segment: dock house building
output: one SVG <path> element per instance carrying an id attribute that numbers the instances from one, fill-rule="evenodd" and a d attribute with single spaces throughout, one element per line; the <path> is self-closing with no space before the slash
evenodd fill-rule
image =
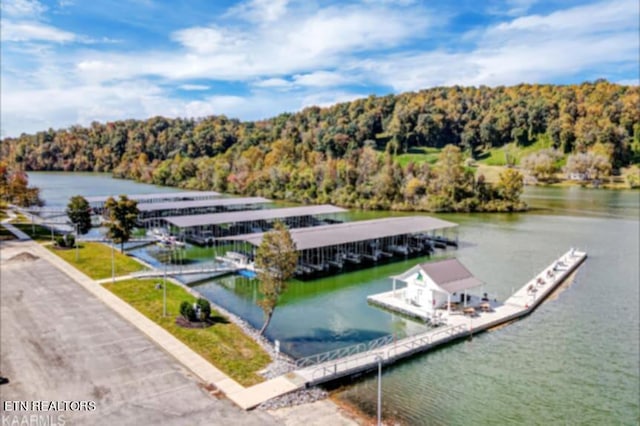
<path id="1" fill-rule="evenodd" d="M 317 226 L 329 223 L 336 223 L 341 222 L 339 216 L 348 210 L 331 205 L 308 206 L 283 208 L 272 208 L 256 210 L 232 211 L 208 214 L 190 215 L 164 217 L 163 220 L 172 233 L 190 241 L 200 244 L 212 245 L 216 239 L 243 234 L 260 233 L 270 230 L 276 220 L 282 220 L 290 229 L 297 228 Z"/>
<path id="2" fill-rule="evenodd" d="M 296 274 L 301 277 L 336 273 L 348 267 L 362 267 L 389 259 L 430 254 L 434 248 L 434 242 L 447 243 L 457 246 L 457 231 L 454 239 L 448 233 L 456 229 L 457 224 L 428 216 L 406 216 L 362 221 L 358 221 L 294 229 L 289 230 L 299 253 Z M 252 260 L 265 233 L 255 233 L 223 238 L 227 243 L 232 245 L 234 252 L 244 252 Z"/>
<path id="3" fill-rule="evenodd" d="M 383 307 L 423 319 L 434 319 L 437 309 L 443 309 L 450 313 L 452 309 L 463 311 L 471 297 L 469 290 L 484 286 L 483 282 L 472 275 L 470 271 L 457 259 L 453 258 L 443 260 L 418 264 L 401 274 L 392 277 L 392 291 L 369 296 L 368 300 Z M 398 288 L 398 283 L 406 284 L 403 288 Z"/>

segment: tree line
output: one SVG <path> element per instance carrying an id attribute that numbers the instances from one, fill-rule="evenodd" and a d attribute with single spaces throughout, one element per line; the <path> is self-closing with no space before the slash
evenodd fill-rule
<path id="1" fill-rule="evenodd" d="M 483 210 L 512 209 L 514 205 L 506 206 L 500 190 L 470 176 L 457 166 L 456 189 L 444 188 L 447 183 L 445 159 L 434 165 L 423 163 L 400 164 L 396 157 L 417 147 L 442 148 L 452 144 L 467 157 L 479 158 L 485 150 L 511 143 L 525 147 L 543 138 L 562 154 L 586 154 L 594 150 L 607 151 L 609 167 L 613 169 L 640 162 L 639 88 L 599 81 L 577 85 L 521 85 L 509 87 L 460 87 L 438 88 L 381 97 L 373 96 L 324 108 L 310 107 L 294 114 L 286 113 L 267 120 L 247 122 L 216 116 L 197 119 L 156 117 L 146 120 L 128 120 L 79 126 L 4 139 L 1 148 L 2 157 L 29 170 L 105 171 L 120 177 L 151 183 L 197 189 L 206 189 L 314 203 L 330 202 L 351 207 L 424 210 Z"/>

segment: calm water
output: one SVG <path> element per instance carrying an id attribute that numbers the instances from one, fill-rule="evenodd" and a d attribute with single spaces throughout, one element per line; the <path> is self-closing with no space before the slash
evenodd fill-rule
<path id="1" fill-rule="evenodd" d="M 527 188 L 526 200 L 535 209 L 527 214 L 445 215 L 440 217 L 459 223 L 460 249 L 443 254 L 457 256 L 477 276 L 487 283 L 487 291 L 502 299 L 571 246 L 589 251 L 589 259 L 579 270 L 572 284 L 555 299 L 546 303 L 525 320 L 415 358 L 383 371 L 383 414 L 404 424 L 637 424 L 640 420 L 640 306 L 639 235 L 640 193 L 628 191 L 587 190 L 579 188 Z M 389 276 L 409 268 L 420 259 L 411 260 L 315 281 L 292 283 L 276 311 L 267 337 L 280 340 L 283 350 L 298 357 L 395 333 L 399 336 L 420 332 L 424 326 L 368 305 L 365 296 L 391 288 Z M 43 189 L 43 197 L 52 204 L 76 194 L 90 195 L 174 190 L 112 179 L 105 175 L 30 173 L 31 182 Z M 229 278 L 198 285 L 198 291 L 257 326 L 261 325 L 262 313 L 255 305 L 256 284 L 244 278 Z M 337 396 L 371 414 L 375 413 L 376 385 L 375 375 L 345 387 Z M 384 216 L 380 213 L 354 213 L 350 216 L 360 219 Z M 195 250 L 193 256 L 200 258 L 211 255 L 205 250 Z"/>

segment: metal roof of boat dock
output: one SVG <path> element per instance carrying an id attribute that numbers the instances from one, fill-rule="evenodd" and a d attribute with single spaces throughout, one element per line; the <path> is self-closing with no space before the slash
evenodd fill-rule
<path id="1" fill-rule="evenodd" d="M 298 250 L 310 249 L 338 245 L 353 242 L 364 241 L 387 237 L 425 232 L 459 226 L 455 223 L 427 216 L 410 216 L 360 221 L 304 228 L 291 229 L 290 232 Z M 249 234 L 222 238 L 226 240 L 244 241 L 255 246 L 260 246 L 264 233 Z"/>
<path id="2" fill-rule="evenodd" d="M 145 201 L 157 199 L 176 199 L 176 200 L 193 198 L 194 197 L 213 197 L 220 196 L 220 193 L 213 191 L 185 191 L 181 192 L 173 192 L 138 194 L 124 194 L 130 199 L 138 201 Z M 93 196 L 85 197 L 86 200 L 91 203 L 96 203 L 105 202 L 110 196 L 118 199 L 120 194 L 111 194 L 113 195 L 97 196 Z"/>
<path id="3" fill-rule="evenodd" d="M 198 226 L 222 224 L 246 222 L 261 220 L 295 217 L 320 215 L 346 212 L 348 210 L 331 205 L 315 205 L 310 206 L 283 208 L 242 211 L 216 213 L 197 215 L 164 217 L 163 219 L 175 226 L 182 228 Z"/>
<path id="4" fill-rule="evenodd" d="M 139 212 L 148 211 L 170 210 L 194 208 L 218 207 L 240 205 L 261 204 L 270 203 L 271 200 L 261 197 L 240 197 L 236 198 L 220 198 L 205 200 L 170 201 L 164 202 L 147 203 L 138 205 Z M 181 216 L 170 216 L 173 217 L 183 217 Z"/>

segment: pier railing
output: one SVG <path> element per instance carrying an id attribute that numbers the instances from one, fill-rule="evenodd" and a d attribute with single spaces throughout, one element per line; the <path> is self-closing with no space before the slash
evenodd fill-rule
<path id="1" fill-rule="evenodd" d="M 394 341 L 395 335 L 387 335 L 380 338 L 346 347 L 333 350 L 298 359 L 295 364 L 295 368 L 304 368 L 343 358 L 349 357 L 358 354 L 373 351 Z"/>

